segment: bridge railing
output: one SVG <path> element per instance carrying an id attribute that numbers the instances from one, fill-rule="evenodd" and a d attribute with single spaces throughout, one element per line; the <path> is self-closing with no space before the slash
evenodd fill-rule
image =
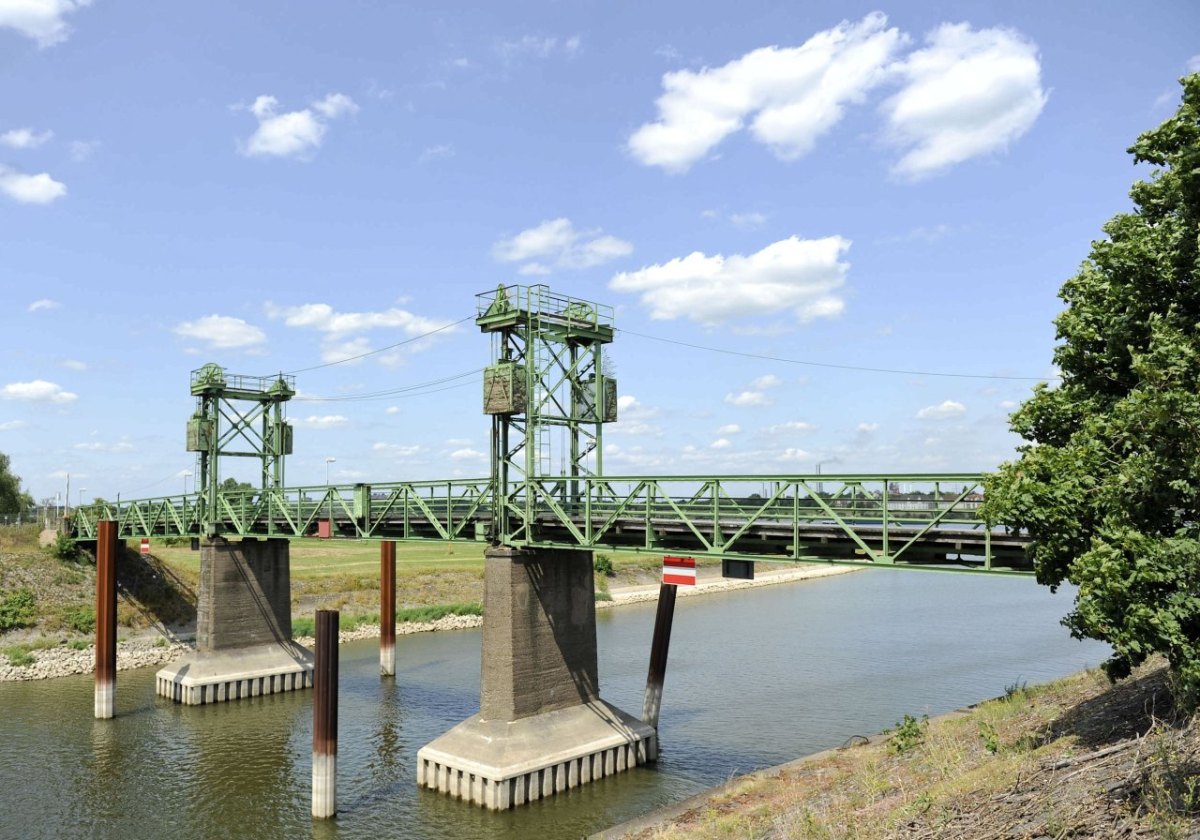
<path id="1" fill-rule="evenodd" d="M 455 540 L 477 538 L 476 524 L 491 504 L 491 485 L 488 479 L 458 479 L 446 481 L 397 482 L 343 486 L 324 485 L 249 491 L 220 491 L 213 516 L 206 516 L 204 498 L 194 495 L 99 503 L 75 509 L 70 519 L 70 531 L 79 540 L 95 540 L 97 520 L 110 518 L 118 522 L 119 538 L 204 536 L 204 521 L 215 522 L 217 535 L 293 538 L 318 535 L 364 538 Z"/>
<path id="2" fill-rule="evenodd" d="M 714 557 L 735 556 L 801 560 L 819 557 L 874 565 L 962 563 L 984 567 L 1027 568 L 1022 539 L 989 530 L 977 515 L 982 502 L 983 474 L 908 475 L 742 476 L 619 476 L 537 479 L 505 501 L 512 543 L 602 548 L 607 547 L 653 552 L 675 550 Z"/>
<path id="3" fill-rule="evenodd" d="M 94 539 L 97 519 L 116 518 L 121 538 L 206 536 L 206 522 L 218 536 L 295 538 L 318 536 L 366 539 L 444 541 L 495 538 L 510 544 L 620 550 L 771 560 L 822 560 L 870 565 L 961 565 L 986 569 L 1029 569 L 1024 537 L 989 528 L 978 517 L 984 477 L 980 474 L 899 475 L 671 476 L 543 477 L 514 485 L 501 503 L 501 520 L 495 523 L 492 487 L 487 478 L 288 488 L 256 492 L 221 492 L 211 513 L 198 496 L 179 496 L 96 505 L 78 509 L 72 519 L 76 539 Z"/>

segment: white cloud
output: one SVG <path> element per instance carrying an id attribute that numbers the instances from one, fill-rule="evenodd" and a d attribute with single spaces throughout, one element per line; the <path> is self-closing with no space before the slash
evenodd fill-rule
<path id="1" fill-rule="evenodd" d="M 872 433 L 878 430 L 880 426 L 878 423 L 870 422 L 865 422 L 857 424 L 856 431 L 860 433 Z"/>
<path id="2" fill-rule="evenodd" d="M 311 158 L 321 146 L 328 128 L 328 122 L 343 115 L 357 113 L 359 108 L 350 97 L 340 93 L 331 93 L 322 99 L 311 103 L 311 107 L 289 112 L 277 113 L 279 102 L 274 96 L 259 95 L 248 109 L 259 121 L 259 126 L 242 147 L 242 153 L 248 156 L 266 156 L 291 157 L 306 160 Z"/>
<path id="3" fill-rule="evenodd" d="M 92 0 L 0 0 L 0 28 L 11 28 L 38 43 L 39 47 L 45 48 L 66 40 L 71 30 L 65 20 L 65 16 L 89 5 Z"/>
<path id="4" fill-rule="evenodd" d="M 523 274 L 548 274 L 552 267 L 574 269 L 592 267 L 629 254 L 633 249 L 631 243 L 610 235 L 603 235 L 600 230 L 576 231 L 568 218 L 557 218 L 525 230 L 510 238 L 497 241 L 492 248 L 493 257 L 500 262 L 522 262 L 526 264 L 518 270 Z"/>
<path id="5" fill-rule="evenodd" d="M 0 165 L 0 191 L 19 203 L 47 204 L 66 195 L 67 191 L 65 184 L 56 181 L 47 173 L 31 175 Z"/>
<path id="6" fill-rule="evenodd" d="M 784 423 L 773 425 L 766 429 L 767 433 L 776 435 L 780 434 L 803 433 L 814 430 L 816 427 L 812 424 L 802 421 L 789 421 Z"/>
<path id="7" fill-rule="evenodd" d="M 905 86 L 883 105 L 890 141 L 907 150 L 892 171 L 910 180 L 929 176 L 968 159 L 1003 149 L 1029 131 L 1047 102 L 1048 95 L 1041 87 L 1037 46 L 1014 30 L 997 28 L 975 31 L 967 24 L 943 24 L 928 35 L 925 47 L 910 54 L 898 68 Z"/>
<path id="8" fill-rule="evenodd" d="M 88 369 L 88 365 L 86 363 L 79 360 L 70 359 L 66 359 L 61 362 L 62 366 L 66 368 L 79 371 L 83 371 Z"/>
<path id="9" fill-rule="evenodd" d="M 708 326 L 715 326 L 732 319 L 771 314 L 789 310 L 802 322 L 840 315 L 845 302 L 834 292 L 843 285 L 849 264 L 838 259 L 851 246 L 850 241 L 839 236 L 810 240 L 793 236 L 774 243 L 751 255 L 709 256 L 697 251 L 685 257 L 615 275 L 609 285 L 615 291 L 640 293 L 642 303 L 650 307 L 652 319 L 670 319 L 685 317 Z"/>
<path id="10" fill-rule="evenodd" d="M 57 301 L 46 298 L 42 298 L 31 303 L 27 308 L 27 312 L 34 312 L 44 310 L 49 310 L 58 308 L 62 305 Z"/>
<path id="11" fill-rule="evenodd" d="M 468 460 L 477 461 L 485 459 L 485 453 L 469 448 L 461 448 L 453 451 L 449 455 L 450 459 L 459 461 Z"/>
<path id="12" fill-rule="evenodd" d="M 69 152 L 71 160 L 76 163 L 80 163 L 88 159 L 101 144 L 97 141 L 72 141 L 69 148 Z"/>
<path id="13" fill-rule="evenodd" d="M 717 450 L 730 448 L 732 445 L 731 441 L 726 438 L 719 438 L 710 444 L 710 449 L 717 449 Z"/>
<path id="14" fill-rule="evenodd" d="M 446 144 L 440 144 L 428 147 L 422 151 L 417 161 L 422 164 L 434 161 L 452 158 L 456 155 L 453 146 Z"/>
<path id="15" fill-rule="evenodd" d="M 318 101 L 312 103 L 313 108 L 328 119 L 335 119 L 345 114 L 356 114 L 361 108 L 347 95 L 339 93 L 332 93 Z"/>
<path id="16" fill-rule="evenodd" d="M 581 44 L 580 36 L 573 36 L 563 39 L 553 36 L 545 36 L 525 35 L 518 39 L 500 41 L 496 46 L 496 52 L 504 61 L 509 62 L 526 57 L 541 59 L 547 59 L 559 54 L 569 57 L 577 53 Z"/>
<path id="17" fill-rule="evenodd" d="M 17 382 L 6 385 L 0 389 L 0 399 L 39 402 L 68 403 L 77 399 L 77 394 L 63 390 L 61 386 L 55 383 L 39 379 L 28 382 Z"/>
<path id="18" fill-rule="evenodd" d="M 745 390 L 740 392 L 730 393 L 725 396 L 724 401 L 729 404 L 739 407 L 755 407 L 771 405 L 772 401 L 768 398 L 766 394 L 760 391 L 749 390 Z"/>
<path id="19" fill-rule="evenodd" d="M 301 421 L 303 425 L 311 428 L 322 429 L 336 428 L 346 426 L 349 422 L 349 418 L 341 415 L 326 415 L 322 416 L 315 415 L 305 418 Z"/>
<path id="20" fill-rule="evenodd" d="M 53 132 L 49 130 L 38 133 L 29 128 L 19 128 L 10 130 L 0 134 L 0 144 L 16 149 L 30 149 L 39 147 L 53 138 Z M 4 3 L 0 3 L 1 10 Z"/>
<path id="21" fill-rule="evenodd" d="M 723 436 L 728 435 L 737 434 L 741 432 L 741 427 L 737 424 L 728 424 L 721 426 L 718 430 L 718 434 Z"/>
<path id="22" fill-rule="evenodd" d="M 115 443 L 110 444 L 96 441 L 81 443 L 76 443 L 73 448 L 84 451 L 99 452 L 105 452 L 117 454 L 135 451 L 135 447 L 127 439 L 123 439 Z"/>
<path id="23" fill-rule="evenodd" d="M 782 384 L 782 380 L 773 374 L 766 374 L 753 380 L 750 387 L 757 390 L 765 390 L 776 387 Z"/>
<path id="24" fill-rule="evenodd" d="M 395 405 L 387 407 L 388 408 L 384 412 L 389 415 L 394 415 L 400 413 L 402 409 Z"/>
<path id="25" fill-rule="evenodd" d="M 443 335 L 456 330 L 446 322 L 426 318 L 397 307 L 375 312 L 336 312 L 331 305 L 323 303 L 284 307 L 267 302 L 265 311 L 271 320 L 282 320 L 288 327 L 312 329 L 322 333 L 322 361 L 327 363 L 346 361 L 373 351 L 368 339 L 356 334 L 378 329 L 387 330 L 399 330 L 408 337 L 420 336 L 442 328 Z M 404 355 L 398 352 L 388 354 L 377 359 L 382 363 L 391 366 L 403 363 Z M 428 345 L 428 341 L 418 341 L 404 348 L 408 352 L 419 350 Z"/>
<path id="26" fill-rule="evenodd" d="M 661 436 L 663 432 L 662 428 L 652 421 L 660 414 L 659 409 L 643 404 L 634 395 L 618 395 L 618 421 L 611 429 L 612 433 L 628 436 Z"/>
<path id="27" fill-rule="evenodd" d="M 252 347 L 266 342 L 266 336 L 261 329 L 239 318 L 214 314 L 191 321 L 182 322 L 173 328 L 173 332 L 181 337 L 199 340 L 205 342 L 209 349 L 235 349 Z"/>
<path id="28" fill-rule="evenodd" d="M 382 442 L 378 442 L 373 445 L 372 450 L 380 454 L 396 458 L 407 458 L 421 453 L 424 449 L 419 445 L 407 445 L 391 444 Z"/>
<path id="29" fill-rule="evenodd" d="M 0 422 L 0 432 L 6 431 L 10 431 L 22 428 L 27 425 L 26 421 L 20 420 L 12 420 L 10 421 Z"/>
<path id="30" fill-rule="evenodd" d="M 746 212 L 744 213 L 736 213 L 730 214 L 729 219 L 732 224 L 736 227 L 743 230 L 751 230 L 760 227 L 766 223 L 768 219 L 767 215 L 757 212 Z"/>
<path id="31" fill-rule="evenodd" d="M 916 415 L 917 419 L 929 419 L 936 420 L 947 419 L 963 415 L 966 411 L 966 406 L 962 403 L 948 399 L 939 404 L 927 406 L 918 411 Z"/>
<path id="32" fill-rule="evenodd" d="M 781 462 L 801 462 L 811 460 L 813 456 L 808 452 L 802 449 L 794 448 L 787 448 L 778 456 L 777 460 Z"/>
<path id="33" fill-rule="evenodd" d="M 774 46 L 758 49 L 717 68 L 672 71 L 662 76 L 663 93 L 657 101 L 658 121 L 642 125 L 628 140 L 628 150 L 640 163 L 682 173 L 729 135 L 742 129 L 753 114 L 750 130 L 755 139 L 769 146 L 779 158 L 790 160 L 802 156 L 841 119 L 846 105 L 857 103 L 884 78 L 893 54 L 907 40 L 896 28 L 886 29 L 887 16 L 874 12 L 855 24 L 844 22 L 830 30 L 820 31 L 799 47 L 781 48 Z"/>

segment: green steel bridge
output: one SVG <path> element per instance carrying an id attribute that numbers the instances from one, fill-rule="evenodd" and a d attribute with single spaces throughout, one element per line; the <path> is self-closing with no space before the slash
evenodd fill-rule
<path id="1" fill-rule="evenodd" d="M 483 411 L 491 417 L 492 474 L 486 478 L 287 487 L 283 468 L 294 438 L 283 408 L 296 391 L 293 376 L 237 377 L 212 364 L 192 372 L 191 390 L 198 407 L 187 425 L 187 448 L 198 455 L 197 493 L 82 506 L 69 519 L 69 532 L 79 541 L 95 540 L 99 520 L 115 520 L 120 538 L 323 538 L 400 541 L 482 541 L 515 546 L 664 553 L 739 560 L 955 569 L 996 574 L 1030 573 L 1026 536 L 987 526 L 978 516 L 985 476 L 976 474 L 614 476 L 603 470 L 603 429 L 617 419 L 617 381 L 608 374 L 604 346 L 614 338 L 610 308 L 553 293 L 540 286 L 505 286 L 477 297 L 476 325 L 492 339 L 493 364 L 483 371 Z M 220 464 L 228 457 L 256 458 L 261 465 L 261 486 L 250 491 L 224 489 L 220 482 Z M 561 475 L 549 476 L 554 463 Z"/>

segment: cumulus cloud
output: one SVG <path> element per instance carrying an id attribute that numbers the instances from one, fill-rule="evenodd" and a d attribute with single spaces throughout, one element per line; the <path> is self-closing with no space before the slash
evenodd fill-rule
<path id="1" fill-rule="evenodd" d="M 638 162 L 676 173 L 685 171 L 730 135 L 744 128 L 748 119 L 752 137 L 770 147 L 777 156 L 788 161 L 808 153 L 818 139 L 840 121 L 847 105 L 861 102 L 869 91 L 886 78 L 887 66 L 906 37 L 895 28 L 888 29 L 886 16 L 874 12 L 857 23 L 845 22 L 815 35 L 798 48 L 765 47 L 751 52 L 720 67 L 669 72 L 662 77 L 663 94 L 657 101 L 658 121 L 644 124 L 629 139 L 627 149 Z"/>
<path id="2" fill-rule="evenodd" d="M 852 243 L 837 235 L 809 241 L 793 236 L 774 243 L 751 255 L 710 256 L 698 251 L 684 257 L 614 276 L 610 283 L 612 290 L 640 293 L 642 303 L 650 308 L 652 318 L 668 320 L 685 317 L 707 326 L 716 326 L 733 319 L 791 311 L 800 322 L 839 315 L 844 310 L 844 301 L 835 293 L 843 284 L 850 264 L 839 259 Z"/>
<path id="3" fill-rule="evenodd" d="M 349 418 L 341 415 L 326 415 L 322 416 L 314 415 L 305 418 L 301 421 L 303 425 L 311 428 L 324 429 L 343 427 L 349 423 Z"/>
<path id="4" fill-rule="evenodd" d="M 71 30 L 65 19 L 70 14 L 91 4 L 91 0 L 1 0 L 0 5 L 0 28 L 10 28 L 37 42 L 40 47 L 45 48 L 66 40 Z"/>
<path id="5" fill-rule="evenodd" d="M 6 431 L 10 431 L 22 428 L 27 425 L 26 421 L 20 420 L 12 420 L 10 421 L 0 422 L 0 432 Z"/>
<path id="6" fill-rule="evenodd" d="M 866 434 L 876 432 L 879 428 L 879 424 L 872 422 L 864 422 L 858 424 L 856 428 L 857 432 Z"/>
<path id="7" fill-rule="evenodd" d="M 730 222 L 736 227 L 743 230 L 752 230 L 760 227 L 766 223 L 768 218 L 765 214 L 758 212 L 745 212 L 741 213 L 732 213 L 729 217 Z"/>
<path id="8" fill-rule="evenodd" d="M 31 175 L 0 165 L 0 191 L 12 199 L 20 203 L 39 204 L 47 204 L 66 195 L 67 189 L 64 184 L 55 180 L 47 173 Z"/>
<path id="9" fill-rule="evenodd" d="M 518 270 L 523 274 L 547 274 L 554 268 L 581 269 L 595 266 L 629 254 L 633 249 L 631 243 L 610 235 L 604 235 L 600 229 L 577 231 L 568 218 L 557 218 L 520 232 L 512 237 L 497 241 L 492 248 L 493 257 L 500 262 L 517 262 L 526 263 Z"/>
<path id="10" fill-rule="evenodd" d="M 781 462 L 801 462 L 811 460 L 813 456 L 808 452 L 802 449 L 796 448 L 787 448 L 778 456 L 777 460 Z"/>
<path id="11" fill-rule="evenodd" d="M 62 305 L 57 301 L 46 298 L 42 298 L 31 303 L 27 308 L 27 312 L 34 312 L 59 308 Z"/>
<path id="12" fill-rule="evenodd" d="M 726 438 L 719 438 L 710 444 L 710 449 L 717 449 L 717 450 L 730 448 L 732 446 L 732 442 Z"/>
<path id="13" fill-rule="evenodd" d="M 720 427 L 717 431 L 719 435 L 723 436 L 741 433 L 741 427 L 737 424 L 727 424 Z"/>
<path id="14" fill-rule="evenodd" d="M 611 429 L 612 433 L 629 436 L 661 436 L 663 432 L 662 428 L 654 421 L 659 415 L 659 409 L 641 403 L 635 396 L 626 394 L 618 396 L 618 421 Z"/>
<path id="15" fill-rule="evenodd" d="M 279 102 L 274 96 L 260 95 L 248 109 L 259 121 L 258 128 L 242 146 L 241 151 L 248 156 L 265 156 L 290 157 L 304 160 L 311 159 L 323 142 L 330 121 L 347 114 L 356 114 L 360 107 L 349 97 L 340 93 L 332 93 L 312 103 L 311 107 L 289 112 L 278 112 Z"/>
<path id="16" fill-rule="evenodd" d="M 453 450 L 449 455 L 449 459 L 460 461 L 478 461 L 485 459 L 485 453 L 476 450 L 468 447 Z"/>
<path id="17" fill-rule="evenodd" d="M 265 309 L 269 318 L 283 321 L 286 326 L 314 330 L 322 333 L 322 360 L 327 363 L 351 360 L 373 352 L 369 339 L 357 334 L 379 329 L 398 330 L 410 338 L 441 330 L 447 334 L 455 329 L 447 322 L 422 317 L 401 308 L 394 308 L 373 312 L 338 312 L 325 303 L 283 307 L 268 302 Z M 380 357 L 381 362 L 390 365 L 401 364 L 403 356 L 397 353 Z M 408 346 L 409 351 L 419 349 L 425 341 Z"/>
<path id="18" fill-rule="evenodd" d="M 0 389 L 0 399 L 36 402 L 69 403 L 78 399 L 77 394 L 64 390 L 59 384 L 39 379 L 27 382 L 17 382 L 8 384 Z"/>
<path id="19" fill-rule="evenodd" d="M 901 177 L 917 180 L 974 157 L 1002 150 L 1030 130 L 1046 103 L 1049 95 L 1042 89 L 1037 46 L 1016 31 L 1000 28 L 973 30 L 969 24 L 942 24 L 927 36 L 925 47 L 910 54 L 898 67 L 905 86 L 883 105 L 890 141 L 907 150 L 892 170 Z"/>
<path id="20" fill-rule="evenodd" d="M 730 393 L 725 396 L 724 401 L 729 404 L 739 407 L 757 407 L 771 405 L 772 401 L 764 392 L 752 390 L 742 390 L 744 391 Z"/>
<path id="21" fill-rule="evenodd" d="M 48 130 L 38 133 L 29 128 L 20 128 L 10 130 L 0 134 L 0 144 L 16 149 L 30 149 L 39 147 L 49 141 L 53 136 L 53 132 Z M 0 9 L 4 5 L 0 3 Z"/>
<path id="22" fill-rule="evenodd" d="M 939 404 L 928 406 L 919 410 L 915 416 L 919 419 L 939 420 L 953 418 L 963 415 L 966 411 L 966 407 L 963 403 L 948 399 Z"/>
<path id="23" fill-rule="evenodd" d="M 182 322 L 173 327 L 173 332 L 180 337 L 202 341 L 207 345 L 208 349 L 233 349 L 252 348 L 266 341 L 265 333 L 259 328 L 240 318 L 213 314 L 193 321 Z"/>

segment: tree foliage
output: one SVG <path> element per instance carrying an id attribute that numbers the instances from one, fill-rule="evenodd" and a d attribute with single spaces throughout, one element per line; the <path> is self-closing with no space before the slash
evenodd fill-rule
<path id="1" fill-rule="evenodd" d="M 1134 210 L 1111 218 L 1079 271 L 1059 291 L 1067 306 L 1056 320 L 1058 343 L 1053 356 L 1063 378 L 1057 387 L 1041 385 L 1011 418 L 1012 429 L 1029 442 L 989 480 L 984 513 L 989 520 L 1029 530 L 1038 580 L 1054 588 L 1066 580 L 1079 586 L 1075 607 L 1064 621 L 1076 636 L 1109 641 L 1114 651 L 1104 668 L 1115 681 L 1156 651 L 1168 657 L 1183 702 L 1193 706 L 1200 697 L 1200 239 L 1200 73 L 1183 79 L 1183 101 L 1175 116 L 1139 137 L 1129 150 L 1135 160 L 1156 167 L 1150 178 L 1131 187 Z"/>
<path id="2" fill-rule="evenodd" d="M 32 505 L 32 498 L 20 490 L 20 478 L 11 472 L 11 463 L 8 454 L 0 453 L 0 513 L 16 513 L 25 511 Z"/>

